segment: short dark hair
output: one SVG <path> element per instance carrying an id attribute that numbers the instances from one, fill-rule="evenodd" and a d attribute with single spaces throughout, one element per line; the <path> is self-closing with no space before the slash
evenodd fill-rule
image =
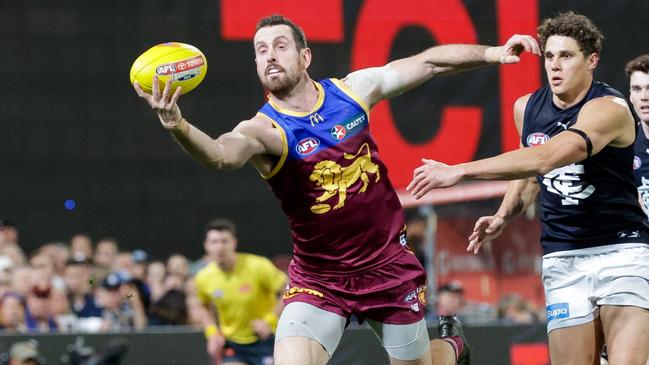
<path id="1" fill-rule="evenodd" d="M 227 219 L 223 218 L 218 218 L 208 222 L 205 226 L 204 231 L 205 237 L 210 230 L 224 231 L 229 231 L 232 235 L 236 237 L 236 225 L 231 221 Z"/>
<path id="2" fill-rule="evenodd" d="M 560 13 L 555 17 L 545 19 L 537 29 L 538 36 L 541 42 L 541 47 L 545 50 L 546 43 L 549 37 L 556 35 L 569 37 L 575 39 L 578 44 L 580 49 L 585 56 L 595 53 L 600 54 L 604 37 L 602 33 L 588 17 L 571 11 L 564 13 Z"/>
<path id="3" fill-rule="evenodd" d="M 643 54 L 633 59 L 626 64 L 625 69 L 626 74 L 630 77 L 633 72 L 638 71 L 645 73 L 649 73 L 649 54 Z"/>
<path id="4" fill-rule="evenodd" d="M 300 27 L 284 16 L 280 14 L 273 14 L 273 15 L 265 17 L 259 20 L 256 26 L 256 31 L 264 27 L 268 27 L 278 25 L 286 25 L 290 27 L 292 31 L 294 40 L 296 44 L 298 51 L 307 47 L 307 43 L 306 38 L 304 32 L 301 27 Z"/>

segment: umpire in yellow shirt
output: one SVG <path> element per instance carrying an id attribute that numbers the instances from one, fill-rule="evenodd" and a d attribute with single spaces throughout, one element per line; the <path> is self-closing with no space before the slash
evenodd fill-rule
<path id="1" fill-rule="evenodd" d="M 230 220 L 218 219 L 209 223 L 205 230 L 204 248 L 209 259 L 208 265 L 199 271 L 195 277 L 197 295 L 210 314 L 205 331 L 208 353 L 219 363 L 234 365 L 269 365 L 273 363 L 274 334 L 278 317 L 283 307 L 281 297 L 287 281 L 286 275 L 274 266 L 272 262 L 266 258 L 250 254 L 237 252 L 236 227 Z"/>

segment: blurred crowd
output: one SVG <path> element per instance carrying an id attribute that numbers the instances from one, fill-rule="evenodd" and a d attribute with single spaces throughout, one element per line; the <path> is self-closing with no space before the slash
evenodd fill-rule
<path id="1" fill-rule="evenodd" d="M 155 259 L 143 250 L 121 250 L 117 241 L 109 236 L 95 240 L 85 234 L 76 234 L 67 242 L 50 242 L 27 254 L 21 247 L 18 228 L 10 221 L 0 220 L 0 331 L 17 333 L 56 332 L 102 332 L 140 330 L 150 326 L 189 325 L 200 329 L 205 324 L 206 308 L 198 301 L 192 278 L 195 273 L 207 264 L 205 257 L 192 262 L 180 253 L 170 255 L 165 260 Z M 467 302 L 464 298 L 464 290 L 460 282 L 450 282 L 440 286 L 429 314 L 431 318 L 448 313 L 456 313 L 467 322 L 492 322 L 526 324 L 544 321 L 544 308 L 537 308 L 515 294 L 503 297 L 497 306 Z M 280 269 L 286 270 L 291 257 L 281 256 L 273 260 Z"/>
<path id="2" fill-rule="evenodd" d="M 182 254 L 172 254 L 164 260 L 154 259 L 144 250 L 122 251 L 117 241 L 109 236 L 94 241 L 90 236 L 83 234 L 74 235 L 68 242 L 50 242 L 27 254 L 21 247 L 18 228 L 11 221 L 0 221 L 0 329 L 5 332 L 27 333 L 44 332 L 101 332 L 139 330 L 149 326 L 182 325 L 203 326 L 205 310 L 196 297 L 191 276 L 207 263 L 202 259 L 192 262 Z"/>

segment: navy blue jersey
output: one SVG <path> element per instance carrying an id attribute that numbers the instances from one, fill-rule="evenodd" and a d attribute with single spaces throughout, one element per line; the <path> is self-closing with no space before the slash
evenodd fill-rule
<path id="1" fill-rule="evenodd" d="M 560 251 L 572 250 L 605 245 L 623 243 L 649 242 L 649 229 L 646 225 L 646 218 L 639 205 L 633 174 L 634 144 L 621 148 L 606 146 L 598 153 L 582 161 L 558 168 L 542 176 L 537 176 L 541 191 L 541 214 L 542 232 L 541 243 L 545 254 Z M 604 83 L 594 81 L 586 97 L 576 105 L 562 110 L 554 104 L 552 99 L 553 95 L 549 86 L 543 87 L 531 95 L 525 108 L 522 143 L 526 147 L 531 147 L 541 144 L 574 124 L 581 109 L 589 100 L 608 95 L 623 98 L 622 94 Z"/>
<path id="2" fill-rule="evenodd" d="M 645 207 L 645 212 L 649 212 L 649 141 L 642 125 L 639 123 L 637 130 L 637 135 L 635 143 L 635 155 L 633 164 L 636 187 L 637 187 L 641 203 Z"/>

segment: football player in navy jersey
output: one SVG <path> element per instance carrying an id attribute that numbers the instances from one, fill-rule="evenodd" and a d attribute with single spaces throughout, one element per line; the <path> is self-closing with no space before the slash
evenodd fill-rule
<path id="1" fill-rule="evenodd" d="M 523 148 L 486 159 L 452 166 L 431 160 L 423 160 L 424 164 L 416 169 L 408 190 L 418 199 L 434 188 L 453 186 L 462 180 L 512 180 L 497 214 L 478 219 L 466 250 L 477 252 L 484 243 L 497 237 L 512 218 L 532 203 L 540 191 L 543 257 L 542 276 L 546 298 L 551 364 L 590 365 L 598 362 L 602 347 L 606 342 L 610 364 L 646 364 L 649 354 L 649 231 L 645 217 L 638 203 L 632 171 L 636 125 L 630 108 L 622 94 L 603 83 L 593 80 L 593 73 L 599 61 L 603 36 L 589 18 L 568 11 L 545 20 L 538 30 L 549 85 L 518 99 L 514 106 L 514 115 Z"/>
<path id="2" fill-rule="evenodd" d="M 289 269 L 289 287 L 284 296 L 285 307 L 277 326 L 275 349 L 275 365 L 324 365 L 333 353 L 351 316 L 367 320 L 376 332 L 394 365 L 469 363 L 469 347 L 464 345 L 458 321 L 452 316 L 441 319 L 439 329 L 442 340 L 429 341 L 423 314 L 426 297 L 426 278 L 423 268 L 407 245 L 403 211 L 369 129 L 369 109 L 378 102 L 409 90 L 435 76 L 493 64 L 517 63 L 523 50 L 540 54 L 536 40 L 530 36 L 514 35 L 503 46 L 445 45 L 430 48 L 414 56 L 394 61 L 384 66 L 358 70 L 341 79 L 312 80 L 306 71 L 312 59 L 303 31 L 284 16 L 274 15 L 260 20 L 253 41 L 258 77 L 269 93 L 268 102 L 251 118 L 242 122 L 232 131 L 213 139 L 184 119 L 176 102 L 180 95 L 180 88 L 171 93 L 169 83 L 159 93 L 158 80 L 154 78 L 152 95 L 147 95 L 136 82 L 135 90 L 156 112 L 161 123 L 191 156 L 209 166 L 219 169 L 236 169 L 250 162 L 269 183 L 291 224 L 294 247 L 294 258 Z"/>
<path id="3" fill-rule="evenodd" d="M 640 120 L 635 145 L 634 171 L 635 175 L 636 186 L 638 190 L 640 204 L 646 214 L 649 215 L 649 111 L 649 54 L 645 54 L 635 58 L 627 63 L 625 70 L 630 82 L 630 91 L 629 97 L 633 105 L 635 111 Z"/>

